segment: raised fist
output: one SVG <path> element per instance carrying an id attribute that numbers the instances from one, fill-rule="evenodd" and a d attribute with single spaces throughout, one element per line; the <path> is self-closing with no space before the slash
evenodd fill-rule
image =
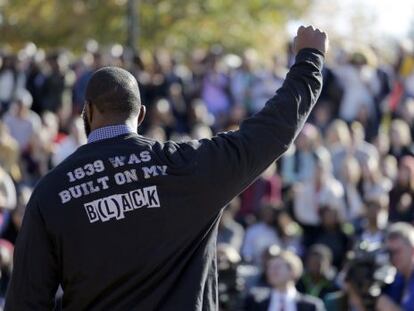
<path id="1" fill-rule="evenodd" d="M 322 31 L 317 28 L 316 29 L 312 26 L 305 27 L 301 26 L 298 30 L 295 38 L 294 39 L 294 46 L 293 48 L 296 55 L 301 49 L 308 48 L 313 48 L 318 50 L 324 54 L 328 51 L 329 41 L 326 33 Z"/>

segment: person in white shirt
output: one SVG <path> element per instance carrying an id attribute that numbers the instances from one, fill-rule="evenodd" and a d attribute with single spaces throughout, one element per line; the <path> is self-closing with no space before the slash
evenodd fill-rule
<path id="1" fill-rule="evenodd" d="M 271 255 L 268 259 L 266 265 L 266 276 L 270 288 L 254 288 L 246 299 L 245 308 L 246 311 L 321 311 L 325 310 L 323 303 L 319 298 L 301 294 L 295 289 L 295 284 L 302 274 L 303 270 L 303 266 L 299 257 L 290 251 L 282 250 Z"/>
<path id="2" fill-rule="evenodd" d="M 20 90 L 16 96 L 16 100 L 15 104 L 11 107 L 10 111 L 4 116 L 4 124 L 7 126 L 12 137 L 17 141 L 22 152 L 27 151 L 34 136 L 39 130 L 41 126 L 41 119 L 35 112 L 30 109 L 33 101 L 32 97 L 27 90 Z"/>
<path id="3" fill-rule="evenodd" d="M 296 219 L 304 229 L 304 235 L 312 234 L 312 230 L 315 226 L 319 225 L 321 220 L 319 213 L 320 207 L 328 202 L 335 205 L 338 209 L 339 213 L 342 218 L 345 214 L 344 191 L 342 184 L 332 175 L 332 165 L 330 156 L 326 152 L 314 151 L 315 167 L 314 178 L 309 182 L 304 182 L 295 184 L 294 189 L 293 211 Z"/>
<path id="4" fill-rule="evenodd" d="M 57 145 L 52 158 L 52 162 L 55 167 L 60 163 L 67 157 L 74 152 L 77 148 L 86 143 L 86 137 L 83 131 L 83 122 L 81 118 L 77 118 L 72 121 L 70 127 L 70 132 L 68 136 L 62 140 L 62 142 Z"/>
<path id="5" fill-rule="evenodd" d="M 264 251 L 270 246 L 275 244 L 279 246 L 280 241 L 276 231 L 275 214 L 276 212 L 273 206 L 268 204 L 261 207 L 259 211 L 259 221 L 249 227 L 246 231 L 245 237 L 241 251 L 241 253 L 245 261 L 249 262 L 257 266 L 261 266 L 262 262 L 262 256 Z"/>
<path id="6" fill-rule="evenodd" d="M 340 78 L 344 92 L 339 111 L 339 117 L 347 122 L 351 122 L 358 118 L 361 114 L 366 112 L 371 116 L 375 109 L 375 96 L 380 92 L 380 83 L 375 68 L 368 64 L 368 60 L 364 54 L 358 53 L 353 53 L 350 57 L 348 63 L 336 69 L 336 73 Z"/>

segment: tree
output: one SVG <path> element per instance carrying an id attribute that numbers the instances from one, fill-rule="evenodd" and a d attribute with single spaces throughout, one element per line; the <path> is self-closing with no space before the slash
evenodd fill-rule
<path id="1" fill-rule="evenodd" d="M 150 48 L 162 46 L 186 50 L 195 47 L 219 43 L 231 50 L 239 50 L 252 45 L 259 48 L 269 46 L 269 42 L 282 42 L 283 26 L 288 19 L 297 17 L 306 10 L 308 0 L 246 0 L 242 1 L 224 0 L 135 0 L 139 2 L 138 9 L 139 30 L 140 36 L 139 45 Z M 43 47 L 55 47 L 62 46 L 80 49 L 88 38 L 93 38 L 102 44 L 117 42 L 126 43 L 126 20 L 127 0 L 75 0 L 71 1 L 55 0 L 3 0 L 0 9 L 2 20 L 0 31 L 1 43 L 19 47 L 29 40 Z"/>
<path id="2" fill-rule="evenodd" d="M 5 43 L 15 47 L 19 47 L 28 41 L 34 42 L 38 45 L 44 47 L 54 47 L 65 46 L 77 49 L 82 48 L 85 41 L 89 38 L 95 38 L 99 41 L 106 43 L 116 41 L 122 41 L 123 30 L 123 6 L 118 3 L 121 1 L 104 1 L 92 0 L 76 0 L 72 1 L 50 0 L 15 0 L 6 2 L 1 9 L 3 20 L 0 30 L 1 43 Z"/>
<path id="3" fill-rule="evenodd" d="M 182 49 L 190 49 L 195 46 L 203 46 L 219 43 L 232 50 L 238 50 L 252 45 L 261 48 L 268 46 L 272 42 L 283 42 L 283 27 L 288 19 L 297 16 L 305 10 L 307 1 L 261 0 L 236 1 L 230 0 L 195 0 L 185 1 L 179 0 L 159 1 L 142 0 L 140 15 L 141 20 L 142 44 L 151 46 L 152 44 L 165 45 Z M 157 9 L 151 9 L 155 1 Z"/>

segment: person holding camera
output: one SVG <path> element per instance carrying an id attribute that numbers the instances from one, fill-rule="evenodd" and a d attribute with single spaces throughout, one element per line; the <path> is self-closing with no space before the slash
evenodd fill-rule
<path id="1" fill-rule="evenodd" d="M 391 262 L 397 270 L 397 274 L 393 283 L 387 287 L 377 301 L 377 311 L 414 311 L 414 227 L 408 223 L 399 222 L 390 226 L 386 238 L 386 245 L 390 255 L 390 260 Z"/>

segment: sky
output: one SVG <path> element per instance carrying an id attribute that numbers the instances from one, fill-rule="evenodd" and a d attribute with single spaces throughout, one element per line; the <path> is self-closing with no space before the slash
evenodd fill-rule
<path id="1" fill-rule="evenodd" d="M 359 5 L 365 7 L 367 13 L 372 12 L 374 20 L 373 26 L 380 32 L 399 37 L 403 37 L 407 34 L 411 24 L 414 20 L 414 0 L 345 0 L 344 3 L 345 7 L 352 12 L 352 8 Z"/>
<path id="2" fill-rule="evenodd" d="M 300 22 L 311 23 L 331 31 L 335 31 L 338 35 L 347 36 L 364 37 L 374 39 L 379 39 L 385 35 L 402 39 L 408 36 L 408 32 L 414 20 L 414 0 L 313 0 L 313 6 L 309 13 L 300 21 L 292 21 L 288 27 L 288 31 L 292 32 Z"/>
<path id="3" fill-rule="evenodd" d="M 411 29 L 410 28 L 414 22 L 414 0 L 369 0 L 374 7 L 377 2 L 379 16 L 380 26 L 384 31 L 388 31 L 393 34 L 398 35 L 403 35 L 407 34 L 407 29 Z"/>

